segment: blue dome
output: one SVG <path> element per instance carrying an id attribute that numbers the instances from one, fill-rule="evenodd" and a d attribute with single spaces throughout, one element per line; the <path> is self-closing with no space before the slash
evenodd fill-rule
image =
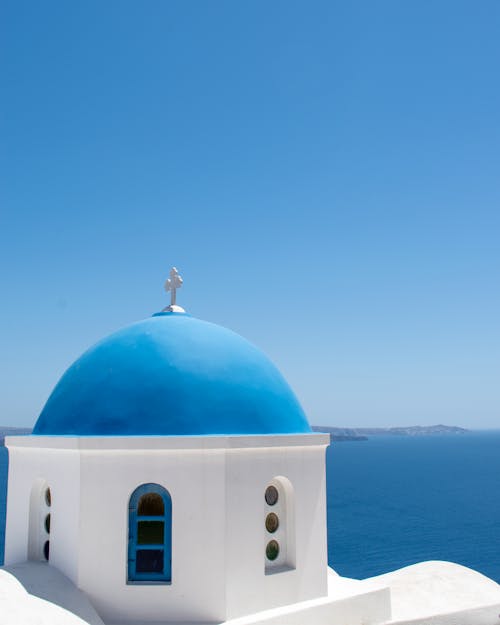
<path id="1" fill-rule="evenodd" d="M 296 398 L 281 374 L 263 353 L 243 338 L 229 330 L 181 313 L 161 313 L 111 334 L 89 349 L 66 371 L 51 394 L 32 432 L 39 435 L 236 435 L 310 432 L 309 424 Z"/>

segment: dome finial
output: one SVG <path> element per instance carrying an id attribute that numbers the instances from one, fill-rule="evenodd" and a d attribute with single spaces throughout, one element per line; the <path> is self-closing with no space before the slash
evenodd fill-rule
<path id="1" fill-rule="evenodd" d="M 185 312 L 183 308 L 176 305 L 176 293 L 177 289 L 181 287 L 183 283 L 183 280 L 178 271 L 176 267 L 172 267 L 170 271 L 170 276 L 166 281 L 164 285 L 165 290 L 168 294 L 169 291 L 171 295 L 171 300 L 170 305 L 163 309 L 163 312 Z"/>

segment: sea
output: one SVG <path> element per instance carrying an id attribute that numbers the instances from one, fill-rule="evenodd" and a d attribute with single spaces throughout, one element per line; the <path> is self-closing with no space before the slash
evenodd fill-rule
<path id="1" fill-rule="evenodd" d="M 374 436 L 364 441 L 333 442 L 327 452 L 326 463 L 327 469 L 328 555 L 330 565 L 342 576 L 360 579 L 377 575 L 425 560 L 444 560 L 456 562 L 477 570 L 500 583 L 500 430 L 451 435 L 413 436 Z M 6 490 L 8 462 L 7 450 L 0 446 L 0 563 L 3 563 Z"/>

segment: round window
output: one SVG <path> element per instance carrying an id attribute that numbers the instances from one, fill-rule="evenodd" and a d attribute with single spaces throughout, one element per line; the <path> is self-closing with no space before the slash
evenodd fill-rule
<path id="1" fill-rule="evenodd" d="M 269 513 L 266 518 L 265 523 L 266 530 L 271 533 L 273 533 L 278 529 L 279 525 L 279 520 L 278 516 L 274 513 Z"/>
<path id="2" fill-rule="evenodd" d="M 279 553 L 279 545 L 277 541 L 276 540 L 272 540 L 267 544 L 266 549 L 266 554 L 267 558 L 271 561 L 273 561 L 278 557 Z"/>
<path id="3" fill-rule="evenodd" d="M 47 561 L 49 560 L 49 541 L 47 541 L 44 543 L 43 552 L 44 556 Z"/>
<path id="4" fill-rule="evenodd" d="M 265 492 L 265 500 L 268 505 L 272 506 L 276 504 L 278 500 L 279 496 L 279 495 L 278 491 L 276 487 L 272 485 L 271 485 L 269 486 L 268 486 Z"/>
<path id="5" fill-rule="evenodd" d="M 51 505 L 51 493 L 50 488 L 47 488 L 45 492 L 45 501 L 47 506 L 50 507 Z"/>
<path id="6" fill-rule="evenodd" d="M 47 514 L 45 518 L 44 524 L 46 532 L 49 533 L 50 533 L 50 527 L 51 515 L 49 514 Z"/>

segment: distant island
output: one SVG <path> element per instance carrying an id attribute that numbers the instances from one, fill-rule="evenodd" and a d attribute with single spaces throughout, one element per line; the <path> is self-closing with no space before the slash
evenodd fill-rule
<path id="1" fill-rule="evenodd" d="M 345 428 L 325 426 L 312 426 L 313 431 L 320 432 L 329 433 L 332 441 L 354 441 L 367 440 L 368 437 L 381 435 L 406 436 L 419 436 L 463 434 L 469 431 L 467 429 L 455 426 L 440 425 L 429 426 L 415 426 L 382 428 Z"/>

